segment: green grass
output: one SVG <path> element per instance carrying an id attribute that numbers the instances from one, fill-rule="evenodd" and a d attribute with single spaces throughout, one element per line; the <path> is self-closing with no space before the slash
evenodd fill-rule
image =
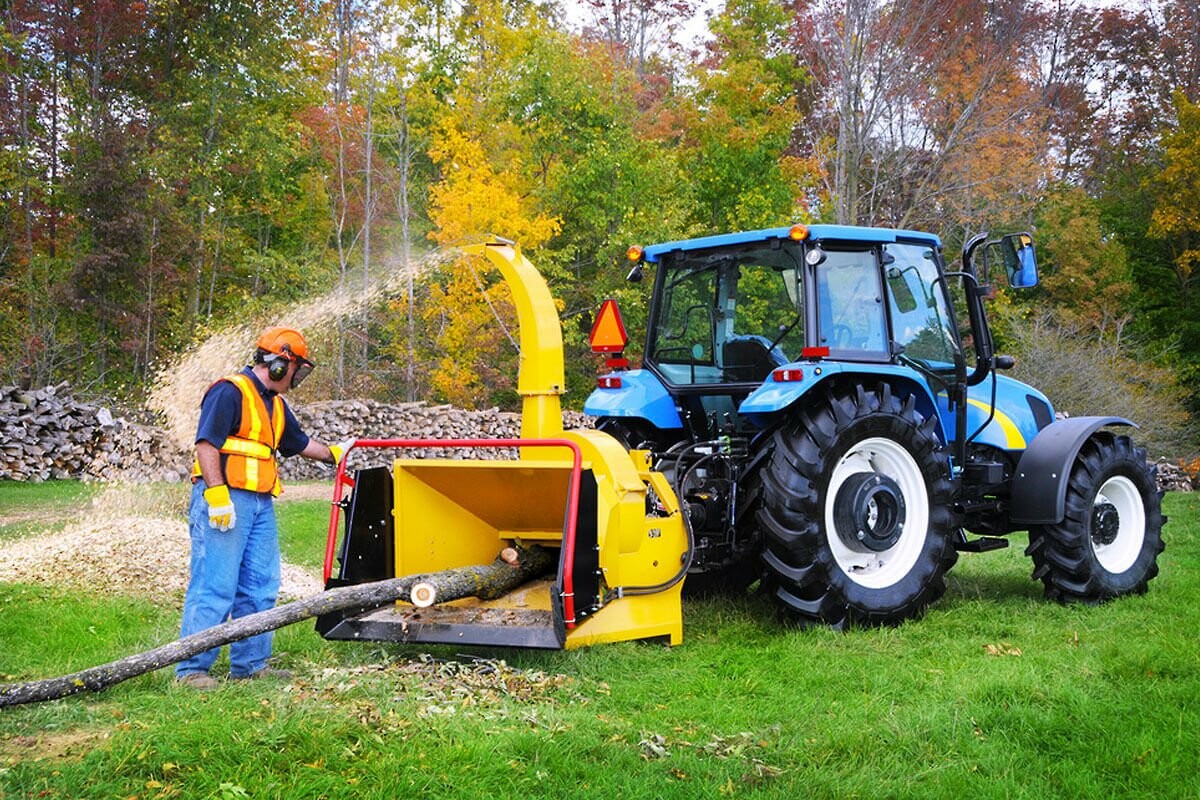
<path id="1" fill-rule="evenodd" d="M 31 483 L 0 480 L 0 543 L 7 539 L 15 538 L 36 530 L 43 531 L 55 524 L 60 526 L 69 520 L 77 517 L 79 513 L 103 487 L 99 484 L 70 481 L 52 481 L 41 483 Z"/>
<path id="2" fill-rule="evenodd" d="M 962 798 L 1195 797 L 1200 793 L 1200 658 L 1196 633 L 1200 628 L 1200 496 L 1168 495 L 1167 549 L 1149 593 L 1098 607 L 1062 606 L 1043 601 L 1020 548 L 962 557 L 950 576 L 948 593 L 923 619 L 896 628 L 839 633 L 782 628 L 762 598 L 686 603 L 683 646 L 631 642 L 570 652 L 471 652 L 503 663 L 456 657 L 456 652 L 359 643 L 323 641 L 306 622 L 278 632 L 275 652 L 298 676 L 290 686 L 231 684 L 205 696 L 174 688 L 169 669 L 134 679 L 102 693 L 0 711 L 0 797 L 276 798 L 305 797 L 573 798 L 868 797 Z M 178 618 L 144 603 L 0 583 L 0 672 L 10 680 L 46 677 L 115 658 L 172 639 Z M 284 557 L 317 568 L 322 560 L 328 502 L 297 501 L 279 505 Z"/>

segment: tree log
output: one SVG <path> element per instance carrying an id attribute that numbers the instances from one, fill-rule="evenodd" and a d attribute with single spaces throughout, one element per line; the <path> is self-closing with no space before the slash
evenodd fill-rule
<path id="1" fill-rule="evenodd" d="M 554 553 L 539 547 L 519 550 L 518 564 L 511 564 L 499 557 L 491 564 L 452 569 L 430 574 L 404 577 L 337 588 L 265 611 L 232 620 L 154 649 L 68 675 L 44 680 L 0 685 L 0 707 L 59 699 L 86 690 L 96 692 L 131 678 L 175 663 L 204 651 L 317 616 L 350 608 L 375 608 L 397 600 L 408 600 L 411 588 L 419 582 L 436 586 L 438 603 L 470 596 L 493 599 L 551 570 L 555 562 Z"/>
<path id="2" fill-rule="evenodd" d="M 548 572 L 553 564 L 551 554 L 541 548 L 525 550 L 505 548 L 491 565 L 471 566 L 421 577 L 411 585 L 409 601 L 421 608 L 466 597 L 477 597 L 484 600 L 496 599 L 514 588 L 507 580 L 509 570 L 515 568 L 525 570 L 538 568 L 538 575 Z M 539 569 L 539 564 L 544 561 L 544 565 Z"/>

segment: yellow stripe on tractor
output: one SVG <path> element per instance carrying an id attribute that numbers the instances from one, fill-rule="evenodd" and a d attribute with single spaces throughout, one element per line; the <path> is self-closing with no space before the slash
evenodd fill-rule
<path id="1" fill-rule="evenodd" d="M 356 447 L 509 447 L 517 458 L 492 460 L 397 458 L 391 466 L 358 471 L 352 482 L 339 474 L 326 557 L 327 588 L 401 576 L 418 575 L 487 564 L 506 546 L 540 546 L 559 553 L 556 572 L 493 600 L 467 598 L 419 609 L 403 602 L 363 613 L 322 617 L 317 627 L 326 638 L 557 648 L 570 648 L 605 642 L 659 637 L 675 645 L 682 640 L 681 588 L 690 552 L 688 531 L 676 496 L 663 475 L 651 469 L 648 452 L 627 452 L 615 438 L 595 430 L 563 431 L 560 400 L 564 387 L 563 352 L 558 312 L 545 281 L 514 244 L 498 240 L 464 248 L 468 256 L 483 256 L 495 263 L 510 286 L 520 325 L 518 392 L 522 399 L 521 438 L 512 440 L 358 440 Z M 341 506 L 349 511 L 338 549 L 336 519 Z M 340 503 L 341 486 L 354 483 L 349 501 Z M 332 576 L 334 553 L 340 553 L 340 574 Z"/>
<path id="2" fill-rule="evenodd" d="M 1026 440 L 1011 418 L 998 409 L 994 409 L 991 405 L 976 399 L 968 398 L 967 402 L 987 413 L 992 415 L 993 421 L 999 426 L 1005 437 L 1005 448 L 1011 450 L 1024 450 L 1027 446 Z"/>

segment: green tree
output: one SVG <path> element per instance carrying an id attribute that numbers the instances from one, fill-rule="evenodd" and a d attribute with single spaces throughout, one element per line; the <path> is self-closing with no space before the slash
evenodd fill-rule
<path id="1" fill-rule="evenodd" d="M 792 18 L 785 5 L 767 0 L 732 0 L 710 25 L 716 38 L 709 48 L 709 57 L 694 70 L 697 112 L 690 130 L 685 170 L 694 184 L 702 225 L 712 231 L 781 224 L 796 218 L 811 217 L 820 181 L 814 165 L 801 159 L 792 145 L 793 133 L 802 123 L 801 93 L 809 74 L 797 61 L 791 49 Z"/>
<path id="2" fill-rule="evenodd" d="M 1122 345 L 1122 333 L 1132 317 L 1131 302 L 1134 289 L 1124 247 L 1118 239 L 1105 231 L 1099 204 L 1078 187 L 1056 186 L 1039 205 L 1037 218 L 1038 246 L 1042 268 L 1041 282 L 1061 324 L 1082 333 L 1085 337 L 1111 341 L 1115 345 Z"/>

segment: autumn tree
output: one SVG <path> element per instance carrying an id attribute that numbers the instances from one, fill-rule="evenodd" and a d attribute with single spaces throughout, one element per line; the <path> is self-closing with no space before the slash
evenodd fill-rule
<path id="1" fill-rule="evenodd" d="M 527 251 L 536 251 L 559 230 L 559 220 L 541 209 L 531 191 L 533 185 L 525 133 L 506 116 L 502 103 L 490 102 L 485 88 L 503 80 L 521 34 L 509 23 L 510 16 L 531 27 L 538 24 L 532 9 L 495 2 L 484 2 L 459 20 L 460 41 L 472 57 L 433 132 L 430 154 L 443 176 L 430 190 L 431 239 L 446 248 L 461 245 L 489 232 L 518 242 Z M 418 312 L 437 333 L 431 340 L 432 352 L 421 353 L 433 364 L 431 387 L 436 397 L 470 407 L 495 400 L 508 400 L 516 379 L 516 322 L 507 287 L 493 267 L 459 258 L 427 284 L 427 295 L 417 299 Z"/>
<path id="2" fill-rule="evenodd" d="M 816 0 L 803 4 L 799 18 L 798 55 L 813 71 L 810 102 L 815 116 L 799 129 L 807 151 L 825 166 L 831 207 L 824 216 L 837 222 L 905 226 L 945 224 L 947 217 L 960 224 L 990 208 L 984 201 L 1010 193 L 1023 181 L 1035 185 L 1040 175 L 1029 173 L 1040 152 L 1035 99 L 1021 68 L 1019 44 L 1023 39 L 1029 21 L 1020 2 L 993 3 L 965 0 L 951 4 L 929 0 L 903 0 L 895 3 L 855 0 L 845 3 Z"/>
<path id="3" fill-rule="evenodd" d="M 1089 339 L 1107 340 L 1119 347 L 1122 343 L 1122 333 L 1132 317 L 1131 301 L 1134 289 L 1124 246 L 1105 232 L 1098 203 L 1078 187 L 1061 185 L 1054 188 L 1039 206 L 1037 222 L 1039 256 L 1042 267 L 1041 283 L 1056 311 L 1059 323 Z"/>
<path id="4" fill-rule="evenodd" d="M 684 22 L 696 13 L 699 2 L 693 0 L 582 0 L 582 4 L 590 11 L 592 27 L 588 34 L 606 45 L 614 62 L 631 69 L 640 77 L 645 76 L 656 58 L 657 52 L 678 46 L 677 37 Z"/>

